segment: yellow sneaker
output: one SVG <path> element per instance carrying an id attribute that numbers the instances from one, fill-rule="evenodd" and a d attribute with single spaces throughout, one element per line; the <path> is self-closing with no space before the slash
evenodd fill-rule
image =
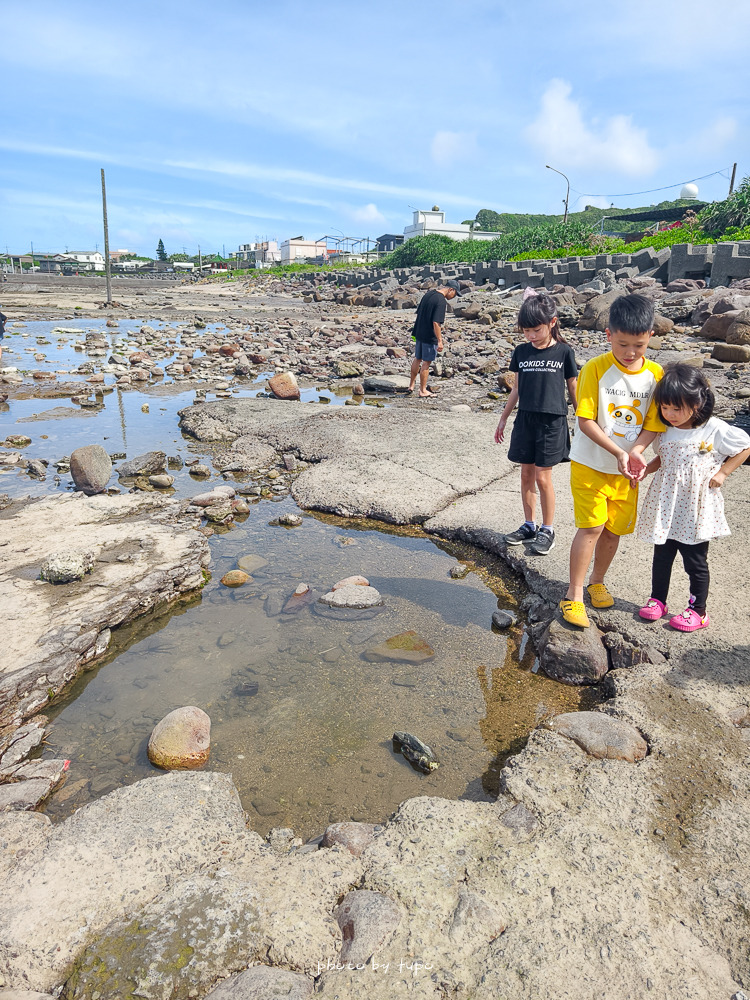
<path id="1" fill-rule="evenodd" d="M 583 603 L 578 601 L 574 601 L 567 599 L 563 599 L 559 604 L 564 620 L 573 625 L 583 628 L 588 627 L 590 623 Z"/>
<path id="2" fill-rule="evenodd" d="M 591 601 L 592 606 L 596 608 L 607 608 L 614 605 L 614 599 L 607 587 L 604 583 L 598 583 L 596 584 L 590 584 L 587 588 Z"/>

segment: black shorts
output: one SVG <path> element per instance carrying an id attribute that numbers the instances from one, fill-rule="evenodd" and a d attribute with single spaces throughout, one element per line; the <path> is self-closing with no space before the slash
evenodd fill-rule
<path id="1" fill-rule="evenodd" d="M 568 459 L 570 448 L 570 436 L 566 415 L 560 415 L 519 410 L 513 426 L 508 455 L 509 460 L 515 463 L 534 465 L 538 467 L 551 467 Z"/>

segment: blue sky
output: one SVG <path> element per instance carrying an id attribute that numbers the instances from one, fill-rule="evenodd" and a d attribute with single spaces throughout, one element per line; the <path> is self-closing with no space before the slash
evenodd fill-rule
<path id="1" fill-rule="evenodd" d="M 750 173 L 750 61 L 745 50 L 750 32 L 750 4 L 731 0 L 632 0 L 628 5 L 496 0 L 358 3 L 236 0 L 228 5 L 166 0 L 157 4 L 77 3 L 30 8 L 2 2 L 3 69 L 0 105 L 0 252 L 80 250 L 103 246 L 99 167 L 106 169 L 111 246 L 153 255 L 159 237 L 169 252 L 212 252 L 261 238 L 316 237 L 339 231 L 355 237 L 402 231 L 415 209 L 439 204 L 453 223 L 472 217 L 480 210 L 561 213 L 566 184 L 544 166 L 546 162 L 571 177 L 571 211 L 592 204 L 642 205 L 677 196 L 681 182 L 738 164 L 738 178 Z M 726 197 L 727 175 L 698 182 L 702 198 Z M 662 193 L 623 195 L 678 184 Z"/>

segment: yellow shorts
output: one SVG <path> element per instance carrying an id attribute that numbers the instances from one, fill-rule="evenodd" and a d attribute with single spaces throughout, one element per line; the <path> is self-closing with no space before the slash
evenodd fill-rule
<path id="1" fill-rule="evenodd" d="M 575 524 L 577 528 L 591 528 L 603 525 L 614 535 L 625 535 L 633 532 L 636 523 L 638 492 L 638 486 L 631 487 L 629 479 L 619 474 L 611 474 L 603 473 L 576 462 L 571 462 L 571 491 L 574 503 Z"/>

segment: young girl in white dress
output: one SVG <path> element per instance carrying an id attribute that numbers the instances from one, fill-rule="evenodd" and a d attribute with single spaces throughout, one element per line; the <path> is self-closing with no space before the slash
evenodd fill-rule
<path id="1" fill-rule="evenodd" d="M 670 619 L 669 624 L 678 631 L 689 632 L 709 626 L 709 617 L 706 608 L 709 587 L 708 546 L 710 540 L 731 534 L 724 515 L 724 503 L 720 488 L 726 477 L 750 456 L 750 435 L 713 416 L 714 395 L 703 372 L 684 363 L 668 366 L 656 388 L 654 397 L 667 430 L 657 436 L 653 446 L 657 456 L 646 466 L 645 475 L 657 473 L 650 485 L 638 523 L 638 536 L 654 545 L 651 597 L 638 614 L 646 620 L 655 621 L 668 614 L 667 599 L 673 562 L 679 551 L 690 580 L 691 595 L 686 609 Z"/>

